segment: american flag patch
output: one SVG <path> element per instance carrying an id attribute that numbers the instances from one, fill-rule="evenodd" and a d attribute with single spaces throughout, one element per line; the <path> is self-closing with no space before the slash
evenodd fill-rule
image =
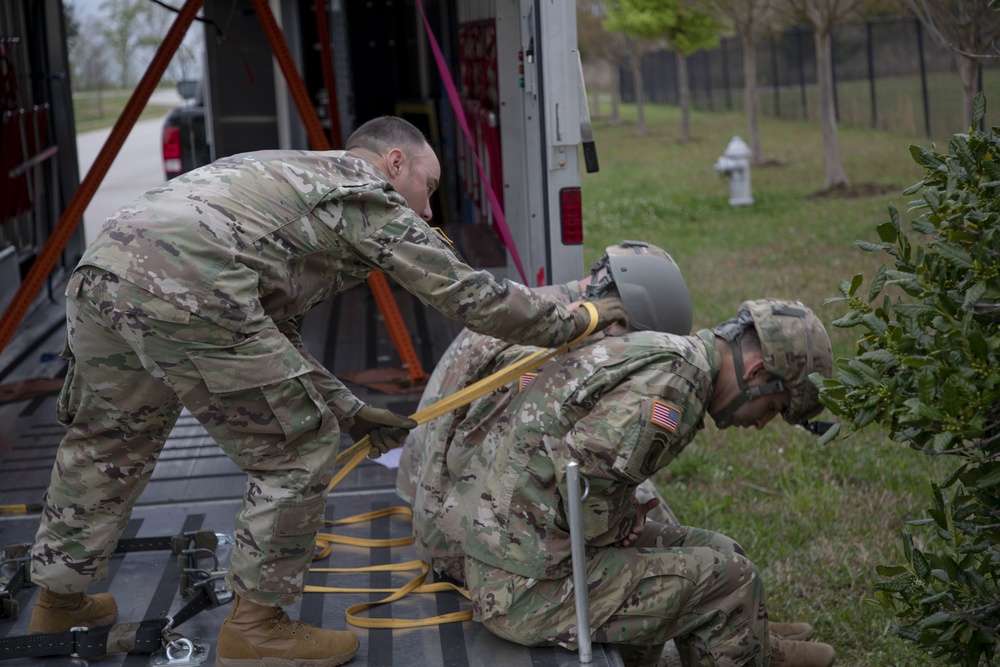
<path id="1" fill-rule="evenodd" d="M 681 412 L 672 406 L 664 402 L 658 400 L 654 400 L 651 412 L 650 421 L 655 424 L 672 432 L 676 432 L 681 418 Z"/>
<path id="2" fill-rule="evenodd" d="M 520 376 L 518 387 L 519 391 L 523 390 L 537 377 L 537 373 L 526 373 Z"/>

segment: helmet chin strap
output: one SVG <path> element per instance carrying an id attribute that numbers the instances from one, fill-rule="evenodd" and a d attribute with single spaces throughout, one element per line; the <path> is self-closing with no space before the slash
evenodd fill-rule
<path id="1" fill-rule="evenodd" d="M 730 426 L 735 412 L 746 403 L 760 397 L 782 392 L 786 388 L 784 382 L 778 379 L 751 388 L 744 379 L 745 368 L 740 340 L 743 334 L 743 328 L 741 318 L 728 321 L 714 330 L 729 346 L 733 363 L 734 372 L 740 391 L 721 412 L 712 416 L 718 427 L 723 428 Z"/>
<path id="2" fill-rule="evenodd" d="M 591 281 L 584 290 L 583 298 L 589 301 L 602 298 L 607 295 L 609 287 L 615 284 L 613 275 L 610 270 L 608 254 L 605 254 L 601 259 L 593 263 L 591 269 Z M 606 268 L 607 270 L 604 276 L 599 280 L 595 281 L 594 279 L 602 268 Z"/>

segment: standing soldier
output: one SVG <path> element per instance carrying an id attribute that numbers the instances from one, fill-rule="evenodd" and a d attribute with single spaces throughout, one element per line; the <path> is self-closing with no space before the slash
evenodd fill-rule
<path id="1" fill-rule="evenodd" d="M 832 353 L 826 330 L 813 312 L 798 302 L 765 299 L 743 303 L 736 318 L 686 337 L 644 331 L 597 337 L 546 366 L 522 388 L 475 452 L 443 503 L 438 528 L 465 551 L 464 574 L 473 604 L 474 618 L 500 637 L 526 645 L 555 644 L 574 649 L 579 639 L 574 609 L 568 514 L 564 501 L 566 462 L 576 461 L 590 488 L 582 507 L 592 640 L 617 645 L 627 666 L 656 665 L 665 642 L 673 638 L 687 666 L 829 667 L 834 661 L 834 649 L 826 644 L 770 636 L 763 583 L 756 567 L 732 538 L 704 529 L 647 522 L 635 500 L 635 487 L 671 462 L 703 426 L 706 411 L 718 425 L 762 428 L 778 413 L 793 425 L 805 422 L 822 409 L 808 375 L 832 373 Z"/>
<path id="2" fill-rule="evenodd" d="M 440 179 L 440 163 L 421 132 L 400 118 L 384 117 L 365 123 L 348 140 L 346 152 L 269 151 L 227 157 L 153 189 L 116 212 L 86 252 L 66 287 L 70 366 L 58 404 L 58 418 L 69 429 L 59 448 L 32 554 L 32 580 L 42 587 L 28 630 L 34 633 L 113 623 L 118 605 L 109 594 L 86 595 L 86 589 L 106 576 L 107 562 L 183 406 L 194 414 L 228 455 L 248 475 L 243 505 L 235 521 L 235 542 L 227 581 L 237 596 L 217 642 L 217 665 L 227 667 L 266 663 L 276 667 L 330 667 L 349 661 L 360 645 L 353 632 L 314 628 L 290 619 L 280 608 L 298 600 L 325 510 L 326 490 L 334 469 L 341 429 L 357 440 L 368 434 L 381 449 L 402 442 L 413 420 L 363 404 L 303 349 L 294 321 L 322 301 L 362 282 L 372 270 L 382 270 L 428 305 L 475 330 L 520 343 L 545 346 L 565 343 L 587 327 L 589 315 L 467 266 L 426 222 L 431 218 L 429 199 Z M 625 316 L 619 301 L 598 302 L 599 327 Z"/>

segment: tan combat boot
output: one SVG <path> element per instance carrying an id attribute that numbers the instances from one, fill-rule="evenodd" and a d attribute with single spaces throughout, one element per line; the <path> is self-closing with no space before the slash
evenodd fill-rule
<path id="1" fill-rule="evenodd" d="M 118 616 L 118 609 L 115 599 L 109 593 L 101 593 L 90 596 L 84 593 L 61 594 L 42 588 L 38 599 L 33 609 L 28 630 L 29 634 L 66 632 L 75 627 L 95 627 L 113 624 Z"/>
<path id="2" fill-rule="evenodd" d="M 815 632 L 814 628 L 809 624 L 804 622 L 788 623 L 770 622 L 768 627 L 771 634 L 776 635 L 782 639 L 798 641 L 805 641 L 810 639 L 814 636 Z"/>
<path id="3" fill-rule="evenodd" d="M 832 646 L 820 642 L 798 641 L 784 639 L 772 633 L 770 637 L 771 648 L 770 667 L 829 667 L 834 664 L 835 652 Z"/>
<path id="4" fill-rule="evenodd" d="M 360 644 L 354 632 L 325 630 L 291 619 L 281 608 L 262 606 L 236 595 L 231 613 L 223 622 L 216 650 L 216 667 L 331 667 L 346 664 L 356 653 Z"/>

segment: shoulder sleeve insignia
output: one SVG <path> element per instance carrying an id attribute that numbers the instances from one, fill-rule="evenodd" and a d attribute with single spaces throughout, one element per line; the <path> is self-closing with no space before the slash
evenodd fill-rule
<path id="1" fill-rule="evenodd" d="M 679 425 L 682 412 L 670 404 L 654 399 L 651 411 L 650 422 L 675 434 Z"/>
<path id="2" fill-rule="evenodd" d="M 537 377 L 537 373 L 525 373 L 520 376 L 518 384 L 518 391 L 522 391 Z"/>

